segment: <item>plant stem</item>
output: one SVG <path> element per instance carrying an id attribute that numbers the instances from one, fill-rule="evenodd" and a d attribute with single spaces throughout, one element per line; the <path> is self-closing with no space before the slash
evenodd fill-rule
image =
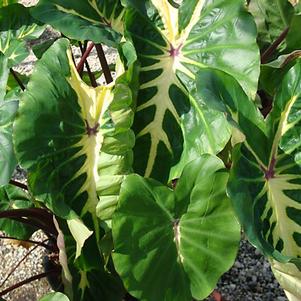
<path id="1" fill-rule="evenodd" d="M 25 189 L 23 190 L 28 190 L 28 189 L 27 185 L 20 182 L 14 180 L 10 180 L 10 181 L 9 183 L 20 188 Z"/>
<path id="2" fill-rule="evenodd" d="M 48 250 L 51 251 L 53 251 L 53 248 L 50 246 L 44 243 L 44 241 L 42 242 L 37 241 L 29 240 L 18 239 L 13 237 L 7 236 L 0 236 L 0 240 L 1 239 L 16 240 L 21 242 L 25 242 L 35 244 L 38 246 L 43 247 Z M 49 239 L 49 238 L 45 240 L 46 241 L 50 240 Z"/>
<path id="3" fill-rule="evenodd" d="M 81 69 L 82 70 L 84 64 L 87 58 L 91 52 L 94 46 L 95 46 L 93 42 L 91 42 L 89 46 L 88 46 L 79 63 L 76 68 L 77 68 L 77 70 L 79 73 Z"/>
<path id="4" fill-rule="evenodd" d="M 87 48 L 87 41 L 84 42 L 84 45 L 82 45 L 82 44 L 79 40 L 78 45 L 79 43 L 79 48 L 80 48 L 82 56 L 83 56 Z M 78 72 L 80 76 L 81 77 L 82 77 L 84 68 L 84 64 L 81 69 L 82 70 L 78 70 Z"/>
<path id="5" fill-rule="evenodd" d="M 24 263 L 25 259 L 39 247 L 43 245 L 45 242 L 49 240 L 50 239 L 47 239 L 42 242 L 41 242 L 26 253 L 25 257 L 24 255 L 23 257 L 13 268 L 8 274 L 5 278 L 0 285 L 0 287 L 4 287 L 3 286 L 9 278 L 16 270 L 22 263 L 23 261 Z"/>
<path id="6" fill-rule="evenodd" d="M 26 209 L 18 209 L 8 210 L 0 212 L 0 218 L 8 218 L 16 220 L 23 223 L 28 224 L 39 229 L 43 230 L 43 231 L 51 236 L 57 236 L 57 231 L 53 222 L 53 215 L 49 213 L 46 209 L 36 208 L 30 208 Z"/>
<path id="7" fill-rule="evenodd" d="M 106 57 L 101 44 L 96 44 L 95 46 L 103 72 L 105 77 L 106 81 L 107 84 L 111 83 L 113 80 L 108 63 L 107 62 Z"/>
<path id="8" fill-rule="evenodd" d="M 17 75 L 15 71 L 11 68 L 10 67 L 10 72 L 13 76 L 16 81 L 22 90 L 23 92 L 25 89 L 25 87 L 22 82 Z"/>
<path id="9" fill-rule="evenodd" d="M 289 27 L 288 26 L 272 44 L 268 48 L 268 49 L 264 51 L 264 52 L 261 56 L 261 63 L 263 64 L 267 63 L 270 57 L 282 42 L 283 42 L 287 35 L 289 31 Z"/>
<path id="10" fill-rule="evenodd" d="M 39 274 L 26 279 L 6 289 L 1 292 L 0 293 L 0 297 L 1 297 L 14 290 L 18 288 L 35 280 L 39 280 L 39 279 L 47 277 L 48 275 L 55 274 L 59 273 L 58 270 L 53 269 L 55 270 L 50 270 L 50 271 Z"/>
<path id="11" fill-rule="evenodd" d="M 85 66 L 87 70 L 88 75 L 91 83 L 92 87 L 97 87 L 97 83 L 94 75 L 91 71 L 91 69 L 87 60 L 85 62 Z M 81 42 L 79 42 L 79 46 L 83 56 L 84 55 L 86 48 L 86 44 L 83 48 L 83 46 Z M 82 75 L 83 67 L 82 70 L 79 71 L 80 75 Z"/>

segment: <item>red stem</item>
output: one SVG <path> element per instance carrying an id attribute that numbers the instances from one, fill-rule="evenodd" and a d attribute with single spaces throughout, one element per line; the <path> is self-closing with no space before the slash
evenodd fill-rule
<path id="1" fill-rule="evenodd" d="M 53 216 L 47 210 L 38 208 L 30 208 L 26 209 L 18 209 L 8 210 L 0 212 L 0 218 L 7 218 L 14 219 L 23 223 L 25 223 L 38 228 L 42 230 L 50 235 L 57 235 L 57 231 L 53 222 Z"/>
<path id="2" fill-rule="evenodd" d="M 77 71 L 80 72 L 82 70 L 83 66 L 84 65 L 87 58 L 91 52 L 94 46 L 95 46 L 93 42 L 91 42 L 89 46 L 88 46 L 79 63 L 76 68 L 77 68 Z"/>
<path id="3" fill-rule="evenodd" d="M 1 288 L 6 282 L 9 278 L 16 270 L 22 263 L 23 261 L 24 263 L 25 259 L 39 247 L 43 245 L 45 242 L 49 240 L 50 239 L 46 239 L 42 242 L 41 242 L 26 253 L 26 254 L 13 268 L 6 277 L 0 285 Z"/>
<path id="4" fill-rule="evenodd" d="M 85 66 L 87 70 L 88 75 L 91 83 L 92 87 L 97 87 L 97 83 L 94 75 L 91 71 L 91 69 L 87 60 L 85 62 Z M 82 54 L 83 56 L 86 50 L 86 44 L 85 47 L 83 47 L 81 42 L 79 42 L 79 46 Z M 82 77 L 83 68 L 79 71 L 79 73 Z"/>
<path id="5" fill-rule="evenodd" d="M 14 180 L 10 180 L 10 181 L 9 183 L 20 188 L 25 189 L 23 190 L 28 190 L 28 189 L 27 185 L 20 182 Z"/>
<path id="6" fill-rule="evenodd" d="M 282 42 L 283 42 L 287 35 L 289 31 L 289 27 L 288 26 L 272 44 L 268 48 L 268 49 L 264 51 L 264 52 L 261 56 L 261 63 L 263 64 L 267 63 L 270 57 Z"/>
<path id="7" fill-rule="evenodd" d="M 49 275 L 54 274 L 58 274 L 59 272 L 60 271 L 53 269 L 55 270 L 50 270 L 50 271 L 39 274 L 26 279 L 6 289 L 1 292 L 0 293 L 0 297 L 1 297 L 14 290 L 18 288 L 35 280 L 37 280 L 48 276 Z"/>
<path id="8" fill-rule="evenodd" d="M 99 59 L 106 81 L 107 85 L 108 84 L 114 81 L 113 80 L 108 63 L 107 62 L 106 57 L 101 44 L 97 44 L 95 45 L 96 49 Z"/>

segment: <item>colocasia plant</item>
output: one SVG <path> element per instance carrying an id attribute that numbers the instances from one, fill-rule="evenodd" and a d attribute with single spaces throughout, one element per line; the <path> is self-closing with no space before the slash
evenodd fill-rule
<path id="1" fill-rule="evenodd" d="M 55 292 L 43 297 L 40 301 L 83 301 L 102 300 L 181 301 L 202 300 L 212 293 L 219 279 L 234 263 L 242 230 L 250 241 L 269 259 L 274 273 L 291 301 L 301 299 L 301 17 L 300 1 L 250 0 L 79 0 L 40 0 L 36 6 L 27 8 L 13 0 L 0 0 L 0 228 L 4 236 L 46 248 L 45 272 L 9 287 L 1 286 L 0 299 L 22 284 L 47 276 Z M 29 55 L 30 44 L 37 58 L 31 77 L 18 73 L 15 68 Z M 59 32 L 61 37 L 36 42 L 48 24 Z M 11 179 L 17 164 L 27 172 L 27 185 Z M 118 55 L 115 63 L 109 65 L 103 50 L 103 45 L 116 48 Z M 98 55 L 100 69 L 92 72 L 87 59 L 94 47 Z M 30 241 L 31 234 L 40 229 L 46 234 L 45 242 Z M 74 58 L 74 48 L 79 46 L 82 56 L 79 61 Z M 102 75 L 106 84 L 100 84 Z"/>

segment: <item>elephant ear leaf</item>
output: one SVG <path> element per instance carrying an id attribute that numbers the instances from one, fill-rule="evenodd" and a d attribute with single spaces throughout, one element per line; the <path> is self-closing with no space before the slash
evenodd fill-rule
<path id="1" fill-rule="evenodd" d="M 69 43 L 66 39 L 60 39 L 51 46 L 37 64 L 29 83 L 27 91 L 23 96 L 19 115 L 15 123 L 15 147 L 20 164 L 29 172 L 29 184 L 34 195 L 41 199 L 56 215 L 68 220 L 70 230 L 78 242 L 78 256 L 85 239 L 92 234 L 82 222 L 91 218 L 95 222 L 94 228 L 89 225 L 90 230 L 98 230 L 96 211 L 99 201 L 99 196 L 111 196 L 110 209 L 112 213 L 117 201 L 118 189 L 124 173 L 129 173 L 131 169 L 131 147 L 133 143 L 133 135 L 129 129 L 133 114 L 130 108 L 132 101 L 132 94 L 126 82 L 131 80 L 131 75 L 127 72 L 118 79 L 115 84 L 94 88 L 87 86 L 80 78 L 72 61 Z M 109 181 L 105 176 L 111 176 Z M 112 163 L 109 169 L 108 162 Z M 123 147 L 118 149 L 118 144 Z"/>
<path id="2" fill-rule="evenodd" d="M 26 41 L 37 38 L 41 35 L 44 30 L 44 26 L 40 26 L 34 18 L 29 14 L 29 9 L 20 4 L 16 3 L 0 8 L 0 50 L 8 59 L 9 68 L 23 61 L 29 54 L 26 45 Z"/>
<path id="3" fill-rule="evenodd" d="M 205 85 L 220 101 L 222 105 L 229 107 L 231 103 L 238 113 L 231 113 L 246 137 L 245 141 L 234 150 L 233 163 L 228 188 L 228 192 L 241 223 L 250 241 L 271 258 L 283 263 L 292 263 L 301 271 L 301 224 L 300 217 L 301 211 L 300 196 L 301 192 L 300 139 L 300 129 L 301 81 L 301 59 L 287 72 L 275 96 L 273 108 L 263 125 L 263 119 L 253 118 L 251 113 L 243 117 L 242 100 L 239 96 L 241 92 L 235 94 L 223 84 L 228 83 L 227 87 L 231 87 L 231 81 L 235 87 L 235 80 L 228 78 L 220 80 L 221 74 L 217 75 L 212 72 L 210 77 L 201 76 L 199 84 Z M 204 80 L 208 82 L 208 78 L 217 85 L 204 84 Z M 218 96 L 213 88 L 221 92 Z M 256 107 L 251 101 L 248 106 Z"/>
<path id="4" fill-rule="evenodd" d="M 230 136 L 230 130 L 223 115 L 205 106 L 196 93 L 195 82 L 195 74 L 203 68 L 213 67 L 233 75 L 237 79 L 248 95 L 255 95 L 259 70 L 259 53 L 256 43 L 256 29 L 251 17 L 245 10 L 243 1 L 186 1 L 178 8 L 166 0 L 145 1 L 144 5 L 135 1 L 127 0 L 126 27 L 131 36 L 141 64 L 140 83 L 134 127 L 136 134 L 135 156 L 134 167 L 135 171 L 142 175 L 155 178 L 165 182 L 180 175 L 185 164 L 203 153 L 217 153 L 223 149 Z M 232 64 L 239 59 L 240 64 Z M 222 30 L 224 35 L 219 35 Z"/>
<path id="5" fill-rule="evenodd" d="M 78 40 L 91 40 L 97 43 L 103 42 L 104 43 L 111 46 L 117 46 L 120 40 L 124 30 L 123 25 L 123 18 L 125 11 L 119 0 L 113 0 L 98 1 L 94 0 L 90 1 L 76 1 L 70 0 L 64 1 L 54 0 L 50 1 L 46 0 L 41 0 L 38 4 L 30 10 L 35 18 L 45 23 L 49 24 L 69 37 Z"/>
<path id="6" fill-rule="evenodd" d="M 115 251 L 113 255 L 114 264 L 126 287 L 131 294 L 140 300 L 147 300 L 151 301 L 160 300 L 189 301 L 193 298 L 200 300 L 205 298 L 214 288 L 220 276 L 230 268 L 236 256 L 240 234 L 240 227 L 234 216 L 230 201 L 226 195 L 226 186 L 228 175 L 221 160 L 211 155 L 204 155 L 187 165 L 174 191 L 154 180 L 142 178 L 138 175 L 129 175 L 122 185 L 119 203 L 114 215 L 112 228 Z M 123 237 L 131 237 L 130 240 Z"/>

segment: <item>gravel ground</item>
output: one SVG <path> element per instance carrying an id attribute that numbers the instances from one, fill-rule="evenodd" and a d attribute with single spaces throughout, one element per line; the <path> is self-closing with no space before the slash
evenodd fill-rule
<path id="1" fill-rule="evenodd" d="M 230 271 L 222 276 L 218 284 L 217 289 L 227 301 L 286 301 L 287 299 L 282 289 L 280 288 L 278 283 L 272 273 L 268 262 L 262 254 L 257 250 L 247 241 L 243 239 L 240 244 L 240 249 L 235 263 Z"/>
<path id="2" fill-rule="evenodd" d="M 0 239 L 0 289 L 1 291 L 13 285 L 30 277 L 44 272 L 42 264 L 45 254 L 44 249 L 40 247 L 33 250 L 34 246 L 31 246 L 29 249 L 16 245 L 11 241 Z M 34 281 L 19 288 L 8 294 L 3 297 L 8 301 L 36 301 L 47 292 L 51 291 L 50 287 L 46 279 L 44 277 L 43 279 Z M 28 252 L 31 252 L 29 256 L 19 266 L 3 285 L 2 284 L 5 278 L 24 257 Z M 45 239 L 43 233 L 38 232 L 33 235 L 32 240 L 41 241 Z"/>
<path id="3" fill-rule="evenodd" d="M 269 264 L 265 258 L 252 246 L 246 240 L 242 240 L 240 246 L 239 254 L 235 263 L 231 270 L 222 277 L 218 284 L 217 288 L 222 294 L 227 301 L 283 301 L 287 300 L 282 290 L 271 272 Z M 46 252 L 41 248 L 37 248 L 18 268 L 5 285 L 0 290 L 31 276 L 43 272 L 42 260 Z M 29 250 L 25 248 L 13 245 L 8 241 L 0 239 L 0 286 L 8 273 Z M 43 279 L 24 286 L 5 296 L 5 299 L 9 301 L 36 301 L 41 296 L 51 290 L 46 280 Z M 31 73 L 33 65 L 36 59 L 32 53 L 16 70 L 27 75 Z M 50 38 L 59 36 L 58 34 L 49 27 L 40 39 L 34 43 L 39 43 Z M 89 57 L 89 63 L 93 71 L 99 68 L 97 56 L 94 50 Z M 104 47 L 104 51 L 108 57 L 109 64 L 114 62 L 117 54 L 115 50 L 110 48 Z M 21 168 L 17 168 L 14 177 L 19 180 L 24 181 L 24 173 Z M 76 61 L 80 60 L 81 55 L 80 51 L 77 47 L 73 47 L 74 56 Z M 39 232 L 34 235 L 33 239 L 38 240 L 43 240 L 43 234 Z M 22 3 L 28 6 L 33 4 L 38 1 L 28 0 L 23 0 Z M 104 79 L 101 77 L 98 82 L 103 83 Z M 207 298 L 208 301 L 213 299 Z"/>

